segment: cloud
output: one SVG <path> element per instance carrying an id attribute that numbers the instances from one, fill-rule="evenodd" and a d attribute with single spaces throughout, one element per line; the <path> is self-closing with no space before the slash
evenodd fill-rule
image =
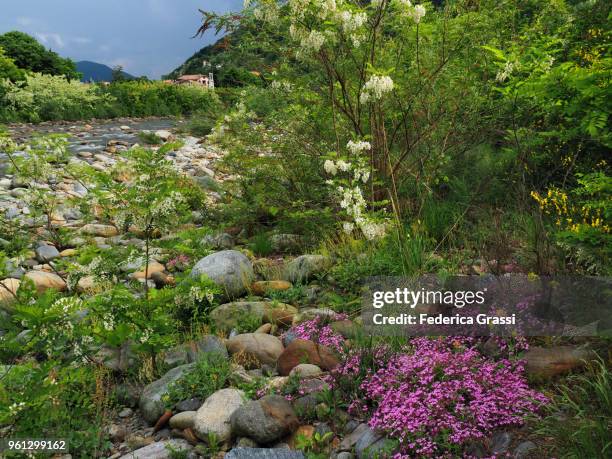
<path id="1" fill-rule="evenodd" d="M 85 37 L 76 37 L 70 40 L 74 42 L 75 43 L 81 45 L 85 45 L 90 44 L 92 43 L 92 39 Z"/>
<path id="2" fill-rule="evenodd" d="M 36 37 L 45 45 L 53 45 L 53 44 L 59 48 L 63 48 L 65 45 L 64 41 L 60 35 L 56 33 L 35 33 Z"/>
<path id="3" fill-rule="evenodd" d="M 21 16 L 16 19 L 16 23 L 21 26 L 25 26 L 24 27 L 31 25 L 35 22 L 33 18 L 22 16 Z"/>

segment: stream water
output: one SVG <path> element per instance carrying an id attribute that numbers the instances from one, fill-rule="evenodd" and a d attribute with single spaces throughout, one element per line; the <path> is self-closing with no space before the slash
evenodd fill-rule
<path id="1" fill-rule="evenodd" d="M 142 131 L 154 131 L 162 129 L 170 129 L 176 127 L 178 121 L 173 118 L 156 118 L 138 119 L 123 118 L 114 120 L 100 120 L 85 122 L 59 122 L 55 123 L 49 122 L 36 125 L 32 124 L 26 124 L 10 125 L 8 129 L 14 140 L 21 143 L 38 134 L 68 134 L 69 150 L 75 154 L 81 151 L 88 151 L 95 154 L 105 148 L 109 140 L 118 140 L 133 144 L 139 142 L 138 133 Z M 0 178 L 6 174 L 8 163 L 8 159 L 5 153 L 0 150 Z"/>

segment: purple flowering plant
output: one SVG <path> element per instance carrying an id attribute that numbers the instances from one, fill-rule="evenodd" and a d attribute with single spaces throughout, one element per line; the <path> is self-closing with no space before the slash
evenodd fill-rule
<path id="1" fill-rule="evenodd" d="M 372 428 L 381 431 L 400 442 L 400 449 L 395 458 L 414 457 L 443 457 L 449 454 L 457 456 L 471 441 L 485 438 L 500 427 L 521 425 L 527 415 L 536 411 L 548 400 L 543 395 L 529 388 L 524 374 L 523 363 L 519 360 L 501 359 L 497 361 L 484 357 L 478 350 L 476 338 L 415 338 L 401 351 L 393 351 L 387 346 L 378 346 L 370 350 L 360 350 L 349 353 L 340 367 L 333 371 L 328 380 L 337 395 L 344 398 L 352 415 L 366 419 Z"/>

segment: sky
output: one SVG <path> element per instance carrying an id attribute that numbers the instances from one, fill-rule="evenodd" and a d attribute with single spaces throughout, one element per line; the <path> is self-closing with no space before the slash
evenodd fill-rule
<path id="1" fill-rule="evenodd" d="M 155 79 L 179 66 L 196 51 L 216 40 L 214 33 L 209 32 L 202 38 L 191 38 L 201 23 L 198 8 L 208 11 L 224 12 L 240 10 L 244 0 L 0 0 L 2 12 L 0 16 L 0 34 L 13 30 L 19 30 L 33 35 L 44 45 L 65 57 L 69 57 L 76 61 L 87 60 L 102 63 L 112 67 L 120 64 L 125 71 L 135 76 L 145 75 Z"/>

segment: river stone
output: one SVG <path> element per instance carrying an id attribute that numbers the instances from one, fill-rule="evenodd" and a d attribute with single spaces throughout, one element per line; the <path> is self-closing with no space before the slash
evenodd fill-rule
<path id="1" fill-rule="evenodd" d="M 311 364 L 299 364 L 290 371 L 289 376 L 298 376 L 301 378 L 315 377 L 321 375 L 322 371 L 318 366 Z"/>
<path id="2" fill-rule="evenodd" d="M 332 263 L 330 258 L 322 255 L 302 255 L 289 262 L 285 268 L 284 276 L 288 281 L 296 283 L 302 283 L 321 273 L 325 270 L 330 267 Z"/>
<path id="3" fill-rule="evenodd" d="M 8 278 L 0 282 L 0 300 L 0 305 L 9 305 L 15 301 L 15 296 L 14 296 L 19 288 L 21 282 L 17 279 Z"/>
<path id="4" fill-rule="evenodd" d="M 294 451 L 285 449 L 271 448 L 257 448 L 240 447 L 230 450 L 224 457 L 224 459 L 305 459 L 304 454 L 300 451 Z"/>
<path id="5" fill-rule="evenodd" d="M 245 394 L 240 390 L 229 388 L 219 390 L 208 397 L 204 403 L 197 411 L 194 418 L 194 432 L 202 440 L 207 441 L 210 434 L 214 434 L 220 443 L 226 443 L 232 438 L 232 429 L 230 421 L 231 415 L 245 403 Z"/>
<path id="6" fill-rule="evenodd" d="M 250 285 L 254 276 L 252 263 L 245 255 L 240 252 L 232 250 L 226 250 L 214 253 L 198 261 L 192 270 L 191 277 L 197 278 L 202 275 L 205 275 L 221 287 L 229 298 L 234 298 L 243 294 L 246 290 L 246 286 Z"/>
<path id="7" fill-rule="evenodd" d="M 169 423 L 170 427 L 182 430 L 193 427 L 196 414 L 196 411 L 185 411 L 176 414 L 170 418 Z"/>
<path id="8" fill-rule="evenodd" d="M 67 286 L 65 282 L 61 277 L 56 274 L 42 271 L 29 271 L 24 277 L 34 282 L 35 287 L 39 293 L 43 293 L 47 290 L 51 289 L 55 289 L 59 291 L 64 291 Z"/>
<path id="9" fill-rule="evenodd" d="M 193 368 L 195 364 L 185 364 L 170 370 L 161 378 L 151 383 L 144 388 L 139 401 L 139 407 L 145 420 L 151 424 L 154 424 L 164 412 L 164 404 L 161 400 L 163 396 L 167 393 L 170 385 L 181 378 L 182 376 Z"/>
<path id="10" fill-rule="evenodd" d="M 535 347 L 531 347 L 524 355 L 526 374 L 539 378 L 550 378 L 585 366 L 587 362 L 596 358 L 595 352 L 591 350 L 574 346 L 556 346 L 551 348 Z"/>
<path id="11" fill-rule="evenodd" d="M 339 362 L 332 350 L 325 346 L 319 345 L 309 340 L 295 339 L 287 346 L 277 360 L 277 368 L 280 375 L 285 376 L 289 375 L 292 369 L 301 364 L 306 363 L 315 365 L 326 371 L 328 371 L 336 367 Z"/>
<path id="12" fill-rule="evenodd" d="M 367 458 L 372 458 L 375 456 L 368 454 L 368 450 L 376 443 L 380 440 L 383 439 L 383 435 L 375 431 L 368 426 L 364 431 L 360 438 L 357 441 L 355 445 L 355 451 L 358 459 Z"/>
<path id="13" fill-rule="evenodd" d="M 537 449 L 537 445 L 531 441 L 524 441 L 519 444 L 514 451 L 514 459 L 523 459 L 527 457 L 533 450 Z"/>
<path id="14" fill-rule="evenodd" d="M 170 367 L 175 367 L 182 364 L 195 362 L 206 355 L 217 354 L 227 359 L 228 355 L 226 345 L 222 339 L 213 335 L 205 335 L 196 341 L 192 341 L 173 347 L 164 353 L 164 363 Z"/>
<path id="15" fill-rule="evenodd" d="M 294 253 L 299 251 L 303 244 L 302 236 L 294 234 L 275 234 L 270 237 L 270 241 L 273 251 L 277 252 Z"/>
<path id="16" fill-rule="evenodd" d="M 194 448 L 185 440 L 181 439 L 172 439 L 169 440 L 153 443 L 144 447 L 131 452 L 120 457 L 119 459 L 171 459 L 177 457 L 176 451 L 190 451 Z"/>
<path id="17" fill-rule="evenodd" d="M 238 326 L 245 317 L 250 316 L 258 319 L 263 323 L 271 323 L 279 325 L 283 324 L 287 325 L 291 323 L 294 316 L 298 312 L 295 307 L 283 303 L 269 302 L 234 302 L 221 305 L 212 311 L 210 316 L 216 327 L 222 330 L 230 330 Z"/>
<path id="18" fill-rule="evenodd" d="M 273 280 L 271 281 L 262 281 L 254 282 L 251 286 L 252 293 L 256 295 L 263 296 L 272 291 L 284 291 L 292 288 L 292 284 L 289 282 L 281 280 Z"/>
<path id="19" fill-rule="evenodd" d="M 95 224 L 85 224 L 80 230 L 81 233 L 93 236 L 104 237 L 108 237 L 117 236 L 118 232 L 117 228 L 111 225 Z"/>
<path id="20" fill-rule="evenodd" d="M 283 397 L 279 395 L 269 395 L 255 401 L 252 401 L 236 410 L 231 417 L 231 422 L 232 430 L 235 435 L 248 437 L 261 444 L 268 444 L 278 440 L 291 433 L 299 427 L 299 421 L 290 403 Z"/>
<path id="21" fill-rule="evenodd" d="M 49 245 L 44 244 L 37 247 L 35 251 L 37 260 L 42 263 L 46 263 L 59 257 L 60 257 L 60 254 L 56 247 Z"/>
<path id="22" fill-rule="evenodd" d="M 202 241 L 205 244 L 215 249 L 222 250 L 230 249 L 235 246 L 235 242 L 234 238 L 230 234 L 224 233 L 218 233 L 220 234 L 209 235 L 205 236 Z"/>
<path id="23" fill-rule="evenodd" d="M 492 437 L 490 443 L 490 448 L 491 454 L 495 456 L 499 456 L 507 452 L 511 444 L 512 440 L 512 434 L 508 432 L 496 432 Z"/>
<path id="24" fill-rule="evenodd" d="M 159 137 L 163 142 L 167 141 L 172 137 L 172 133 L 170 131 L 166 130 L 159 130 L 155 131 L 155 136 Z"/>
<path id="25" fill-rule="evenodd" d="M 229 352 L 232 355 L 239 353 L 244 353 L 248 356 L 253 357 L 261 364 L 268 364 L 272 365 L 276 364 L 278 358 L 283 352 L 283 346 L 281 341 L 276 336 L 259 333 L 249 333 L 237 335 L 227 341 L 226 345 Z"/>

